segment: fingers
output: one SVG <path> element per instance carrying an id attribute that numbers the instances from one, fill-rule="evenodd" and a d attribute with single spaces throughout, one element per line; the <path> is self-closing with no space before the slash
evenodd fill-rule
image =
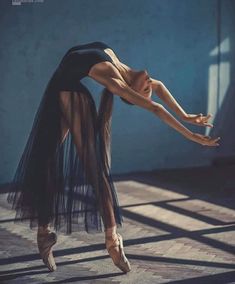
<path id="1" fill-rule="evenodd" d="M 195 122 L 196 125 L 206 126 L 212 128 L 213 126 L 213 124 L 209 123 L 208 124 L 208 120 L 213 116 L 210 114 L 209 114 L 205 116 L 204 117 L 202 113 L 198 113 L 200 114 L 194 116 L 196 124 Z"/>
<path id="2" fill-rule="evenodd" d="M 207 135 L 205 135 L 197 133 L 193 133 L 193 138 L 192 140 L 204 146 L 219 146 L 218 140 L 219 142 L 220 138 L 221 137 L 211 138 L 211 136 Z"/>
<path id="3" fill-rule="evenodd" d="M 219 137 L 211 139 L 211 137 L 209 136 L 204 136 L 206 141 L 204 141 L 206 142 L 202 144 L 205 146 L 207 145 L 208 146 L 219 146 L 219 143 L 217 143 L 221 138 Z"/>
<path id="4" fill-rule="evenodd" d="M 203 125 L 206 126 L 210 127 L 211 129 L 213 126 L 213 124 L 209 123 L 208 122 L 209 118 L 213 117 L 211 116 L 213 115 L 209 114 L 206 116 L 202 117 Z"/>
<path id="5" fill-rule="evenodd" d="M 206 121 L 207 122 L 202 122 L 201 125 L 210 127 L 211 129 L 213 126 L 213 124 L 209 123 Z"/>
<path id="6" fill-rule="evenodd" d="M 207 122 L 209 119 L 210 118 L 213 116 L 209 114 L 210 115 L 204 116 L 203 115 L 202 120 Z"/>
<path id="7" fill-rule="evenodd" d="M 217 146 L 218 145 L 220 144 L 218 142 L 217 144 L 216 142 L 220 140 L 220 137 L 216 138 L 213 140 L 214 144 L 215 142 Z"/>
<path id="8" fill-rule="evenodd" d="M 206 115 L 208 116 L 204 116 L 208 119 L 213 116 L 210 114 Z"/>

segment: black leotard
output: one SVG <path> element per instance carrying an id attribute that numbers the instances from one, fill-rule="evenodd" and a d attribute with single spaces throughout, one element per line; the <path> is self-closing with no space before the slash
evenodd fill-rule
<path id="1" fill-rule="evenodd" d="M 62 59 L 59 65 L 58 70 L 60 77 L 60 88 L 64 90 L 76 90 L 80 80 L 88 75 L 90 69 L 94 65 L 100 62 L 108 61 L 115 65 L 112 59 L 103 49 L 112 48 L 106 44 L 102 42 L 90 42 L 92 43 L 78 45 L 73 47 L 68 50 Z"/>

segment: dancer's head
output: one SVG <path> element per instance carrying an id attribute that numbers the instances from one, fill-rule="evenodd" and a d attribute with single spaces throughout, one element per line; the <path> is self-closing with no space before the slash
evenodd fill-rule
<path id="1" fill-rule="evenodd" d="M 152 95 L 152 91 L 151 80 L 146 70 L 142 70 L 138 71 L 135 71 L 132 76 L 131 87 L 133 89 L 140 94 L 145 97 L 150 99 Z"/>
<path id="2" fill-rule="evenodd" d="M 131 76 L 131 80 L 130 87 L 141 95 L 149 99 L 151 99 L 152 93 L 152 89 L 151 80 L 146 70 L 134 71 L 132 70 Z M 123 101 L 129 104 L 133 104 L 126 100 L 122 98 L 121 98 Z"/>

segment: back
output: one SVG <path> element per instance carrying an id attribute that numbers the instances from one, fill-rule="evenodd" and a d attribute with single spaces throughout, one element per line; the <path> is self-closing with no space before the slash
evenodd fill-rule
<path id="1" fill-rule="evenodd" d="M 74 46 L 68 50 L 62 59 L 58 67 L 58 70 L 61 76 L 61 85 L 64 90 L 72 90 L 82 78 L 87 77 L 92 66 L 100 62 L 108 61 L 113 63 L 112 58 L 103 50 L 111 47 L 102 42 L 91 42 L 91 43 Z"/>

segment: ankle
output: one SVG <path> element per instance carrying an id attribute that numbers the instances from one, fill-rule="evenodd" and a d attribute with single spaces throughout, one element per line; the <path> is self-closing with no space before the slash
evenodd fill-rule
<path id="1" fill-rule="evenodd" d="M 38 229 L 37 233 L 40 234 L 45 234 L 49 232 L 50 232 L 50 226 L 48 225 L 41 225 L 37 227 L 39 228 Z"/>
<path id="2" fill-rule="evenodd" d="M 117 234 L 116 229 L 117 228 L 116 225 L 112 227 L 110 227 L 105 229 L 105 239 L 107 240 L 111 240 L 115 238 Z"/>
<path id="3" fill-rule="evenodd" d="M 116 234 L 111 236 L 105 237 L 105 241 L 106 243 L 110 243 L 117 239 L 117 235 Z"/>

